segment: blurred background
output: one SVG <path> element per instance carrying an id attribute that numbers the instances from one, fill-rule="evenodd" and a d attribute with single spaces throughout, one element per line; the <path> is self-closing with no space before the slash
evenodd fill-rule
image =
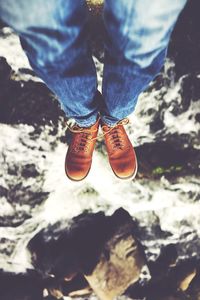
<path id="1" fill-rule="evenodd" d="M 136 222 L 138 227 L 137 236 L 141 243 L 148 261 L 156 262 L 162 250 L 171 245 L 176 253 L 175 265 L 193 260 L 185 267 L 187 275 L 195 271 L 199 288 L 196 292 L 186 289 L 177 295 L 177 290 L 169 288 L 171 296 L 154 296 L 154 299 L 145 297 L 136 299 L 168 300 L 185 299 L 198 300 L 200 289 L 199 261 L 200 247 L 200 119 L 200 4 L 198 0 L 190 0 L 181 15 L 173 32 L 165 65 L 162 71 L 141 96 L 135 113 L 130 116 L 131 122 L 128 128 L 129 137 L 135 146 L 139 162 L 138 175 L 134 181 L 120 181 L 113 175 L 108 162 L 103 140 L 98 141 L 90 174 L 83 182 L 73 183 L 66 178 L 64 172 L 64 160 L 70 136 L 66 126 L 66 120 L 55 97 L 34 73 L 30 66 L 26 57 L 21 48 L 17 35 L 2 23 L 0 29 L 0 201 L 0 261 L 1 277 L 6 272 L 10 274 L 26 273 L 28 269 L 34 269 L 27 246 L 31 239 L 44 228 L 50 228 L 59 221 L 68 224 L 72 218 L 81 214 L 104 212 L 106 216 L 111 215 L 122 206 Z M 91 41 L 99 82 L 99 89 L 101 89 L 103 62 L 103 50 L 102 46 L 103 34 L 101 23 L 101 0 L 94 4 L 90 4 Z M 88 249 L 94 241 L 88 240 Z"/>

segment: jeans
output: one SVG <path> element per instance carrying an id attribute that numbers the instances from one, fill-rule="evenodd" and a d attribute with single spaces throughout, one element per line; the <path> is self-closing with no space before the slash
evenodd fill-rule
<path id="1" fill-rule="evenodd" d="M 105 46 L 105 58 L 102 89 L 103 99 L 95 97 L 97 90 L 97 81 L 96 70 L 88 44 L 87 32 L 88 10 L 85 0 L 0 0 L 0 18 L 19 33 L 22 46 L 28 57 L 30 64 L 36 73 L 57 96 L 68 118 L 73 118 L 80 126 L 87 127 L 95 123 L 99 113 L 103 122 L 111 126 L 134 111 L 139 94 L 144 91 L 163 66 L 170 37 L 172 31 L 178 16 L 187 0 L 105 0 L 103 17 L 106 31 Z"/>

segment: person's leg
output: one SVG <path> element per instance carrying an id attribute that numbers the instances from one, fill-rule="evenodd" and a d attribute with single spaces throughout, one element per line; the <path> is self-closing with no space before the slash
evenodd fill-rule
<path id="1" fill-rule="evenodd" d="M 105 0 L 105 6 L 104 17 L 107 34 L 105 60 L 103 84 L 103 92 L 104 102 L 101 109 L 102 128 L 105 133 L 105 142 L 109 158 L 110 164 L 116 176 L 122 179 L 132 178 L 136 175 L 137 169 L 137 159 L 132 145 L 123 126 L 126 117 L 133 112 L 139 95 L 147 87 L 150 82 L 160 70 L 163 65 L 167 47 L 172 29 L 180 12 L 187 0 L 155 0 L 151 1 L 147 0 Z"/>
<path id="2" fill-rule="evenodd" d="M 42 78 L 47 85 L 58 97 L 65 112 L 67 117 L 74 118 L 79 125 L 85 127 L 93 125 L 96 121 L 98 113 L 98 104 L 95 96 L 97 89 L 96 70 L 90 53 L 88 49 L 86 33 L 87 11 L 87 7 L 84 0 L 50 0 L 46 1 L 42 0 L 0 0 L 0 18 L 16 31 L 20 37 L 22 45 L 29 59 L 31 65 L 38 76 Z"/>
<path id="3" fill-rule="evenodd" d="M 151 1 L 147 0 L 105 0 L 104 16 L 105 26 L 107 34 L 105 62 L 103 84 L 103 90 L 104 104 L 102 108 L 102 118 L 105 123 L 109 125 L 113 125 L 118 121 L 124 118 L 133 112 L 139 95 L 146 88 L 163 66 L 167 48 L 172 30 L 179 14 L 185 5 L 186 0 L 155 0 Z"/>
<path id="4" fill-rule="evenodd" d="M 72 140 L 68 148 L 65 164 L 65 170 L 68 177 L 74 180 L 81 180 L 87 176 L 91 166 L 93 152 L 99 125 L 98 115 L 99 111 L 98 106 L 97 88 L 96 69 L 87 45 L 86 25 L 87 19 L 87 8 L 85 0 L 50 0 L 46 1 L 42 0 L 0 0 L 0 18 L 17 31 L 20 36 L 22 45 L 29 59 L 31 65 L 35 71 L 58 97 L 67 116 L 75 119 L 77 125 L 73 129 Z"/>

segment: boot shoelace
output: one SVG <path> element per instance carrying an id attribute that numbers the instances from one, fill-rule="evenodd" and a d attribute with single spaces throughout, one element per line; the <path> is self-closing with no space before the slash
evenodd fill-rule
<path id="1" fill-rule="evenodd" d="M 122 138 L 121 132 L 119 127 L 116 127 L 111 131 L 110 136 L 110 142 L 114 151 L 116 149 L 121 149 L 121 151 L 124 147 L 124 142 Z"/>
<path id="2" fill-rule="evenodd" d="M 77 133 L 81 134 L 81 137 L 79 138 L 79 142 L 74 145 L 73 149 L 76 153 L 77 152 L 81 151 L 86 152 L 89 150 L 89 145 L 91 141 L 97 140 L 98 137 L 91 138 L 93 132 L 94 133 L 98 131 L 98 129 L 93 130 L 75 125 L 71 127 L 71 126 L 67 124 L 67 128 L 73 133 Z M 126 125 L 130 122 L 128 118 L 124 118 L 113 126 L 109 127 L 109 129 L 104 131 L 99 137 L 102 137 L 111 133 L 111 144 L 113 145 L 113 149 L 123 149 L 124 146 L 122 136 L 120 133 L 121 131 L 119 125 Z M 107 128 L 103 124 L 102 129 Z"/>
<path id="3" fill-rule="evenodd" d="M 92 130 L 88 128 L 84 128 L 77 125 L 75 125 L 71 127 L 68 124 L 67 126 L 72 133 L 79 133 L 80 135 L 78 139 L 73 146 L 72 151 L 75 152 L 88 152 L 89 148 L 89 143 L 90 145 L 91 141 L 95 140 L 97 138 L 92 138 L 92 133 L 98 132 L 96 131 L 99 129 Z"/>
<path id="4" fill-rule="evenodd" d="M 124 146 L 124 141 L 120 126 L 121 125 L 127 125 L 129 123 L 129 119 L 127 118 L 125 118 L 117 123 L 112 127 L 109 128 L 109 130 L 105 131 L 104 135 L 109 134 L 110 136 L 109 135 L 110 142 L 112 146 L 113 151 L 114 150 L 116 149 L 123 150 Z M 105 128 L 103 125 L 102 128 L 104 127 Z"/>

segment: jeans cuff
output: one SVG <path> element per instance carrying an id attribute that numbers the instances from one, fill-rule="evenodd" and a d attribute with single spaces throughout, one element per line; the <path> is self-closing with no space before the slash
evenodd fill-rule
<path id="1" fill-rule="evenodd" d="M 75 121 L 78 126 L 83 127 L 89 127 L 93 125 L 97 122 L 98 116 L 98 114 L 94 115 L 88 118 L 80 120 L 81 119 L 74 118 Z"/>
<path id="2" fill-rule="evenodd" d="M 105 124 L 110 127 L 114 126 L 118 121 L 119 121 L 121 120 L 115 121 L 110 121 L 109 118 L 108 120 L 106 116 L 101 116 L 101 121 Z"/>
<path id="3" fill-rule="evenodd" d="M 110 127 L 112 127 L 118 123 L 120 121 L 127 117 L 128 116 L 126 116 L 122 118 L 115 118 L 108 116 L 104 116 L 106 115 L 102 116 L 101 114 L 101 121 L 105 124 Z"/>

